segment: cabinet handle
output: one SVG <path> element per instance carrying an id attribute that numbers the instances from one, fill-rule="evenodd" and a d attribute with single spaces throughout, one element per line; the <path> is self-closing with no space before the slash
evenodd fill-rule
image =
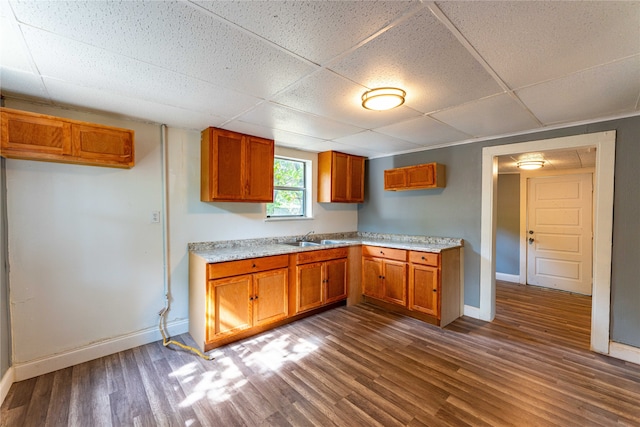
<path id="1" fill-rule="evenodd" d="M 254 298 L 256 301 L 258 298 L 257 294 Z M 435 290 L 434 289 L 434 291 L 435 291 Z"/>
<path id="2" fill-rule="evenodd" d="M 254 264 L 256 263 L 252 264 L 252 268 L 256 268 L 256 264 Z"/>
<path id="3" fill-rule="evenodd" d="M 436 291 L 437 293 L 437 289 L 433 289 L 434 294 Z"/>
<path id="4" fill-rule="evenodd" d="M 250 301 L 254 301 L 252 300 L 255 298 L 251 297 L 249 299 Z"/>
<path id="5" fill-rule="evenodd" d="M 426 260 L 424 256 L 421 257 L 422 260 Z"/>

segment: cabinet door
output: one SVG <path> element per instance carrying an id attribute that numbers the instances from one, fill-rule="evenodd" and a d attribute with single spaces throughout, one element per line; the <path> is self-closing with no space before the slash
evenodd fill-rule
<path id="1" fill-rule="evenodd" d="M 208 282 L 207 302 L 207 311 L 206 315 L 207 323 L 207 340 L 209 341 L 252 327 L 252 303 L 250 299 L 253 290 L 252 275 L 245 275 L 225 279 L 213 280 Z"/>
<path id="2" fill-rule="evenodd" d="M 334 202 L 346 202 L 349 200 L 348 195 L 349 159 L 349 155 L 337 152 L 333 152 L 332 155 L 332 200 Z"/>
<path id="3" fill-rule="evenodd" d="M 288 269 L 282 269 L 260 273 L 253 274 L 254 288 L 254 294 L 249 298 L 253 298 L 253 325 L 257 326 L 277 321 L 286 318 L 288 314 Z"/>
<path id="4" fill-rule="evenodd" d="M 211 191 L 210 200 L 241 200 L 243 196 L 244 183 L 243 180 L 243 152 L 242 135 L 234 132 L 219 130 L 211 130 L 212 134 L 212 142 L 210 156 L 210 171 Z"/>
<path id="5" fill-rule="evenodd" d="M 363 271 L 362 278 L 363 294 L 375 298 L 382 299 L 383 295 L 382 274 L 382 260 L 374 258 L 365 257 L 363 260 Z"/>
<path id="6" fill-rule="evenodd" d="M 274 151 L 274 145 L 273 141 L 255 137 L 247 136 L 246 141 L 245 183 L 244 200 L 259 202 L 273 202 L 273 193 Z"/>
<path id="7" fill-rule="evenodd" d="M 351 202 L 360 203 L 364 202 L 364 158 L 357 156 L 349 156 L 349 179 L 350 177 L 349 186 L 348 198 Z"/>
<path id="8" fill-rule="evenodd" d="M 424 265 L 414 265 L 412 264 L 410 268 L 409 293 L 409 309 L 420 311 L 438 318 L 440 318 L 439 295 L 439 272 L 438 268 Z"/>
<path id="9" fill-rule="evenodd" d="M 318 307 L 323 304 L 323 286 L 322 279 L 323 262 L 316 262 L 297 266 L 297 290 L 296 309 L 297 313 Z"/>
<path id="10" fill-rule="evenodd" d="M 407 182 L 407 175 L 405 170 L 400 168 L 396 169 L 384 170 L 384 189 L 386 190 L 401 189 L 406 188 Z"/>
<path id="11" fill-rule="evenodd" d="M 390 302 L 405 306 L 407 305 L 406 286 L 406 273 L 407 265 L 403 262 L 384 260 L 383 279 L 383 298 Z"/>
<path id="12" fill-rule="evenodd" d="M 338 259 L 325 262 L 324 280 L 325 290 L 325 294 L 324 303 L 326 304 L 343 299 L 347 297 L 347 290 L 346 286 L 347 282 L 347 259 Z"/>
<path id="13" fill-rule="evenodd" d="M 406 169 L 407 177 L 407 187 L 427 187 L 435 185 L 435 171 L 434 164 L 424 164 L 414 167 L 408 168 Z"/>
<path id="14" fill-rule="evenodd" d="M 3 156 L 12 156 L 25 158 L 46 159 L 52 156 L 68 156 L 72 155 L 71 142 L 71 124 L 57 119 L 35 114 L 25 114 L 3 111 L 1 115 L 1 151 Z"/>
<path id="15" fill-rule="evenodd" d="M 133 132 L 128 130 L 112 129 L 96 126 L 72 124 L 71 131 L 72 151 L 74 156 L 92 163 L 107 165 L 127 167 L 133 167 L 134 161 Z"/>

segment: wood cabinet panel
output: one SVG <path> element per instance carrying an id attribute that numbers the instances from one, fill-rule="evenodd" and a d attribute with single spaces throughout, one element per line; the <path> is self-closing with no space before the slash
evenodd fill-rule
<path id="1" fill-rule="evenodd" d="M 250 274 L 238 277 L 209 281 L 208 285 L 207 334 L 207 340 L 213 340 L 229 334 L 236 333 L 240 331 L 251 327 L 253 316 L 250 298 L 252 291 L 252 278 Z"/>
<path id="2" fill-rule="evenodd" d="M 384 260 L 383 263 L 383 299 L 393 303 L 405 306 L 407 305 L 407 264 L 404 262 Z"/>
<path id="3" fill-rule="evenodd" d="M 313 263 L 301 265 L 297 267 L 297 293 L 298 295 L 296 309 L 298 313 L 319 307 L 323 304 L 323 262 Z"/>
<path id="4" fill-rule="evenodd" d="M 212 263 L 207 265 L 207 273 L 208 279 L 213 279 L 252 273 L 288 267 L 288 255 L 277 255 L 273 256 L 217 263 Z"/>
<path id="5" fill-rule="evenodd" d="M 254 285 L 253 304 L 253 326 L 259 326 L 277 321 L 286 318 L 288 314 L 288 269 L 285 268 L 273 271 L 258 273 L 253 276 Z"/>
<path id="6" fill-rule="evenodd" d="M 341 248 L 337 248 L 317 250 L 302 252 L 297 254 L 297 259 L 296 264 L 302 264 L 312 262 L 316 262 L 323 261 L 340 258 L 346 258 L 348 254 L 348 248 L 343 247 Z"/>
<path id="7" fill-rule="evenodd" d="M 362 280 L 363 294 L 378 299 L 382 299 L 384 295 L 382 277 L 382 260 L 374 258 L 364 257 L 362 262 L 363 266 Z"/>
<path id="8" fill-rule="evenodd" d="M 384 189 L 387 191 L 399 191 L 438 188 L 444 188 L 446 184 L 445 177 L 445 166 L 437 163 L 424 164 L 399 168 L 390 169 L 384 171 Z"/>
<path id="9" fill-rule="evenodd" d="M 273 183 L 274 141 L 211 127 L 202 131 L 201 138 L 201 201 L 264 202 L 273 202 Z"/>
<path id="10" fill-rule="evenodd" d="M 363 256 L 369 256 L 395 260 L 402 261 L 407 261 L 407 251 L 402 249 L 389 248 L 385 247 L 373 246 L 369 246 L 365 245 L 363 248 Z"/>
<path id="11" fill-rule="evenodd" d="M 327 304 L 347 298 L 347 259 L 336 259 L 338 260 L 327 261 L 325 264 L 325 288 L 324 303 Z"/>
<path id="12" fill-rule="evenodd" d="M 347 203 L 360 203 L 364 202 L 364 169 L 365 159 L 361 157 L 333 151 L 318 153 L 318 189 L 317 196 L 320 203 L 338 202 Z"/>
<path id="13" fill-rule="evenodd" d="M 409 261 L 412 263 L 428 265 L 435 266 L 435 267 L 439 266 L 439 253 L 433 253 L 414 251 L 409 251 Z"/>
<path id="14" fill-rule="evenodd" d="M 439 294 L 439 287 L 440 283 L 439 276 L 439 269 L 435 267 L 423 265 L 411 265 L 409 273 L 409 309 L 420 311 L 440 319 Z"/>
<path id="15" fill-rule="evenodd" d="M 129 168 L 134 166 L 134 132 L 130 130 L 77 121 L 40 114 L 2 108 L 0 112 L 0 134 L 1 138 L 0 153 L 3 157 L 80 164 L 98 166 Z"/>

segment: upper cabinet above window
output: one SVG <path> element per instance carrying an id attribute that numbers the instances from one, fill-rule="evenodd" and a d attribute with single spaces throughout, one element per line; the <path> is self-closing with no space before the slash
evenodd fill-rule
<path id="1" fill-rule="evenodd" d="M 323 203 L 333 202 L 352 203 L 364 203 L 364 177 L 365 159 L 366 158 L 333 151 L 318 153 L 318 202 Z"/>
<path id="2" fill-rule="evenodd" d="M 0 153 L 3 157 L 20 159 L 82 164 L 86 165 L 131 168 L 134 164 L 134 132 L 130 130 L 83 122 L 51 116 L 4 108 L 0 110 L 1 115 L 0 140 Z"/>
<path id="3" fill-rule="evenodd" d="M 246 202 L 273 202 L 273 194 L 274 141 L 211 127 L 202 131 L 201 146 L 201 201 Z"/>

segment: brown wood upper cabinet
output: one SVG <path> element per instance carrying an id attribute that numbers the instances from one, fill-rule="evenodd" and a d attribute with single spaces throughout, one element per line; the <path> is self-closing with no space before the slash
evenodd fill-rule
<path id="1" fill-rule="evenodd" d="M 318 202 L 323 203 L 335 202 L 350 203 L 364 203 L 364 164 L 366 158 L 333 151 L 318 153 Z"/>
<path id="2" fill-rule="evenodd" d="M 201 146 L 201 201 L 246 202 L 273 202 L 273 194 L 274 141 L 211 127 L 202 131 Z"/>
<path id="3" fill-rule="evenodd" d="M 445 188 L 445 166 L 441 164 L 432 163 L 413 166 L 384 170 L 384 189 L 388 191 L 399 191 L 438 188 Z"/>
<path id="4" fill-rule="evenodd" d="M 134 131 L 39 114 L 3 108 L 0 111 L 1 118 L 0 133 L 1 138 L 0 153 L 3 157 L 21 159 L 81 164 L 85 165 L 130 168 L 134 166 Z"/>

